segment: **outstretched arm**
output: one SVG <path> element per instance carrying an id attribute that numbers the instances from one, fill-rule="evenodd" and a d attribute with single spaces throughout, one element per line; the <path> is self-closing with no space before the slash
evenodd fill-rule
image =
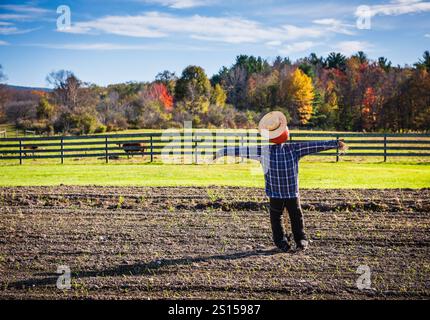
<path id="1" fill-rule="evenodd" d="M 257 146 L 252 146 L 250 147 L 228 147 L 220 149 L 217 151 L 213 158 L 214 161 L 220 158 L 227 156 L 239 157 L 260 161 L 261 159 L 261 147 Z"/>
<path id="2" fill-rule="evenodd" d="M 311 154 L 317 153 L 328 150 L 338 148 L 341 152 L 345 152 L 348 148 L 345 143 L 341 140 L 331 140 L 327 141 L 315 141 L 299 143 L 294 143 L 294 149 L 299 158 Z"/>

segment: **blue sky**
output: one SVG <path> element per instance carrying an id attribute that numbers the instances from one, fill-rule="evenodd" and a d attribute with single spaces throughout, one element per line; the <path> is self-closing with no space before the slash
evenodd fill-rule
<path id="1" fill-rule="evenodd" d="M 349 55 L 359 50 L 365 51 L 372 59 L 383 55 L 396 64 L 414 64 L 430 46 L 430 1 L 411 0 L 351 1 L 335 0 L 331 1 L 259 0 L 99 0 L 55 1 L 51 0 L 27 1 L 0 0 L 0 61 L 10 84 L 32 86 L 47 86 L 45 79 L 48 72 L 61 69 L 72 70 L 82 80 L 102 85 L 130 81 L 152 81 L 157 73 L 164 70 L 175 71 L 178 75 L 189 64 L 201 65 L 211 77 L 222 65 L 230 66 L 238 54 L 259 55 L 270 60 L 279 55 L 297 59 L 313 52 L 323 56 L 332 51 L 340 52 Z M 57 7 L 61 5 L 68 5 L 71 11 L 71 24 L 69 28 L 57 30 Z M 362 11 L 370 24 L 363 28 L 357 28 L 357 20 L 363 21 Z M 357 8 L 363 5 L 367 6 L 366 12 Z"/>

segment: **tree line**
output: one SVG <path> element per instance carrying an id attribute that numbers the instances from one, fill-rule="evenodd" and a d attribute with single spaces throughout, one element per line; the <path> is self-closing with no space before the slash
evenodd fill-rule
<path id="1" fill-rule="evenodd" d="M 46 81 L 55 89 L 51 91 L 31 90 L 15 90 L 5 85 L 0 85 L 0 122 L 12 123 L 23 129 L 35 130 L 39 133 L 87 134 L 128 129 L 157 129 L 181 127 L 184 121 L 192 121 L 195 128 L 255 128 L 261 115 L 269 111 L 278 110 L 286 114 L 291 127 L 312 129 L 379 132 L 430 131 L 430 54 L 428 50 L 413 66 L 394 66 L 384 57 L 371 61 L 363 51 L 349 57 L 337 53 L 331 53 L 325 58 L 313 54 L 293 62 L 288 58 L 278 57 L 271 62 L 260 57 L 240 55 L 231 67 L 223 67 L 212 78 L 208 78 L 203 68 L 196 66 L 187 66 L 179 76 L 169 71 L 160 72 L 152 82 L 132 82 L 116 84 L 103 87 L 82 81 L 73 72 L 62 70 L 49 73 Z M 0 82 L 6 79 L 0 65 Z"/>

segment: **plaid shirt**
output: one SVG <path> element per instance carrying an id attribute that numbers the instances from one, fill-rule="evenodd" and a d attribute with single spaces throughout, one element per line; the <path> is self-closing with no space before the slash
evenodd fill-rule
<path id="1" fill-rule="evenodd" d="M 329 141 L 321 141 L 297 143 L 289 143 L 264 146 L 244 147 L 231 147 L 222 149 L 217 152 L 217 158 L 224 156 L 236 156 L 261 161 L 263 168 L 265 177 L 266 191 L 267 196 L 271 198 L 289 199 L 299 197 L 298 168 L 299 161 L 303 156 L 331 149 L 338 148 L 338 143 L 336 139 Z"/>

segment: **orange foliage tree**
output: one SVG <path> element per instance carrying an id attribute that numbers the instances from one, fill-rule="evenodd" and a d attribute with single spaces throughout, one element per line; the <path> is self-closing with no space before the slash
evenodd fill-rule
<path id="1" fill-rule="evenodd" d="M 361 112 L 362 112 L 362 123 L 363 129 L 368 130 L 372 129 L 376 123 L 377 119 L 377 115 L 375 110 L 377 102 L 377 94 L 376 96 L 375 91 L 372 87 L 368 87 L 365 92 L 363 100 L 363 104 Z"/>
<path id="2" fill-rule="evenodd" d="M 149 87 L 142 95 L 145 100 L 154 101 L 158 101 L 164 106 L 165 110 L 169 112 L 173 110 L 173 98 L 169 93 L 167 87 L 162 83 L 154 83 L 149 86 Z"/>

